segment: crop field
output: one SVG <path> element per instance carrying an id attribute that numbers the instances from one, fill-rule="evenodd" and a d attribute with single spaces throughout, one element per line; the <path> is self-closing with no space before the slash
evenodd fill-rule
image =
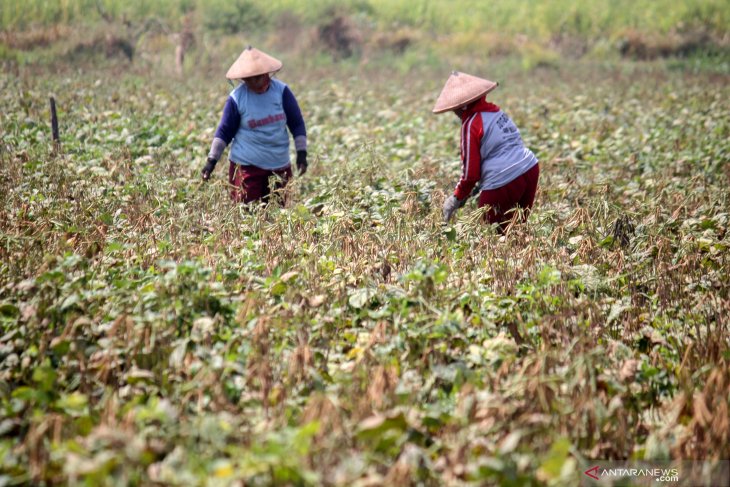
<path id="1" fill-rule="evenodd" d="M 222 76 L 244 41 L 224 36 L 213 53 L 211 37 L 199 41 L 196 65 L 180 77 L 152 40 L 131 61 L 119 58 L 90 61 L 34 51 L 3 61 L 0 88 L 0 485 L 577 485 L 593 460 L 730 460 L 730 194 L 730 78 L 726 70 L 690 69 L 691 61 L 559 59 L 544 64 L 476 55 L 470 64 L 454 64 L 434 54 L 372 57 L 367 63 L 301 56 L 263 44 L 286 64 L 279 77 L 293 87 L 307 122 L 310 169 L 288 186 L 285 205 L 245 206 L 230 202 L 225 160 L 206 184 L 199 178 L 229 87 Z M 431 108 L 451 68 L 499 80 L 501 86 L 488 97 L 514 118 L 526 143 L 540 159 L 540 188 L 530 221 L 499 235 L 470 200 L 450 225 L 442 222 L 441 205 L 460 177 L 459 124 L 454 115 L 433 116 Z M 58 104 L 60 148 L 51 141 L 49 96 Z"/>

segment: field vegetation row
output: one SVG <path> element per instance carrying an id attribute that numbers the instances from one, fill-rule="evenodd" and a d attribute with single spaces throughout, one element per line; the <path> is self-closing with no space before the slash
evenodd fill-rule
<path id="1" fill-rule="evenodd" d="M 379 73 L 295 68 L 288 70 L 309 122 L 312 169 L 292 186 L 289 206 L 248 209 L 230 204 L 220 168 L 212 184 L 201 185 L 196 177 L 227 89 L 223 83 L 197 76 L 173 84 L 146 71 L 103 69 L 57 78 L 4 75 L 3 106 L 0 300 L 3 331 L 0 361 L 3 479 L 121 484 L 226 484 L 241 478 L 248 484 L 495 483 L 518 485 L 573 483 L 587 458 L 725 458 L 729 457 L 728 217 L 729 95 L 726 83 L 638 66 L 599 70 L 573 65 L 570 78 L 553 71 L 511 72 L 507 65 L 492 67 L 512 80 L 492 97 L 513 115 L 544 167 L 536 210 L 530 222 L 502 238 L 479 222 L 479 212 L 469 204 L 453 226 L 441 225 L 438 207 L 458 175 L 456 126 L 451 117 L 433 117 L 428 111 L 444 73 L 421 70 L 407 86 Z M 59 93 L 62 152 L 50 152 L 47 94 Z"/>

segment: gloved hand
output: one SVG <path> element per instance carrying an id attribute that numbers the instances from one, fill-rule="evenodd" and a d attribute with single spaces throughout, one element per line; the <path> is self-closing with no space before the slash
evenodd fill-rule
<path id="1" fill-rule="evenodd" d="M 216 160 L 209 157 L 208 156 L 206 164 L 202 170 L 201 172 L 202 178 L 204 181 L 208 181 L 210 178 L 211 174 L 215 168 L 217 162 Z"/>
<path id="2" fill-rule="evenodd" d="M 444 220 L 448 223 L 451 219 L 457 210 L 464 204 L 465 200 L 461 200 L 457 199 L 454 195 L 450 195 L 444 202 L 442 211 Z"/>
<path id="3" fill-rule="evenodd" d="M 298 150 L 297 153 L 296 165 L 299 172 L 299 177 L 305 174 L 307 170 L 308 166 L 307 157 L 307 150 Z"/>

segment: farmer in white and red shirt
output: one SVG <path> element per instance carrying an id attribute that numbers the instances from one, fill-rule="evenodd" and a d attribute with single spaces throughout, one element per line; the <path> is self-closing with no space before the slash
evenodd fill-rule
<path id="1" fill-rule="evenodd" d="M 300 177 L 307 171 L 307 148 L 306 127 L 297 101 L 289 87 L 271 76 L 283 67 L 280 61 L 249 45 L 225 74 L 228 79 L 243 81 L 230 94 L 224 107 L 220 123 L 216 131 L 206 163 L 202 171 L 202 179 L 207 181 L 226 147 L 232 142 L 229 157 L 230 161 L 228 178 L 231 186 L 231 196 L 234 201 L 248 203 L 258 200 L 267 201 L 271 192 L 283 189 L 292 176 L 289 152 L 290 143 L 287 128 L 294 139 L 297 155 L 296 162 Z M 270 179 L 275 180 L 274 187 L 270 187 Z"/>
<path id="2" fill-rule="evenodd" d="M 511 119 L 496 105 L 486 101 L 486 95 L 497 87 L 497 83 L 463 73 L 454 71 L 447 81 L 433 109 L 434 114 L 452 111 L 462 120 L 461 143 L 462 176 L 453 194 L 446 199 L 443 206 L 443 217 L 448 222 L 459 208 L 463 206 L 477 184 L 480 190 L 479 207 L 489 206 L 486 215 L 487 222 L 499 224 L 500 233 L 504 232 L 517 210 L 523 210 L 517 213 L 524 221 L 533 205 L 539 176 L 538 159 L 524 144 L 517 128 Z"/>

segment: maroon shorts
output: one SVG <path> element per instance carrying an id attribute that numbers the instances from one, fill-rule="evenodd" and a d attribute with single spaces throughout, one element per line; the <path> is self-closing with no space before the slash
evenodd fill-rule
<path id="1" fill-rule="evenodd" d="M 260 199 L 267 203 L 272 192 L 279 195 L 283 204 L 285 201 L 284 189 L 292 175 L 291 167 L 279 170 L 272 171 L 248 165 L 239 165 L 230 161 L 229 172 L 229 184 L 231 185 L 230 194 L 233 201 L 238 202 L 249 203 Z"/>
<path id="2" fill-rule="evenodd" d="M 486 214 L 486 218 L 489 223 L 499 223 L 501 232 L 505 230 L 512 218 L 515 210 L 522 209 L 522 222 L 526 219 L 533 205 L 537 189 L 539 174 L 539 165 L 536 164 L 528 171 L 502 187 L 490 190 L 481 191 L 478 204 L 480 208 L 488 205 L 489 209 Z"/>

